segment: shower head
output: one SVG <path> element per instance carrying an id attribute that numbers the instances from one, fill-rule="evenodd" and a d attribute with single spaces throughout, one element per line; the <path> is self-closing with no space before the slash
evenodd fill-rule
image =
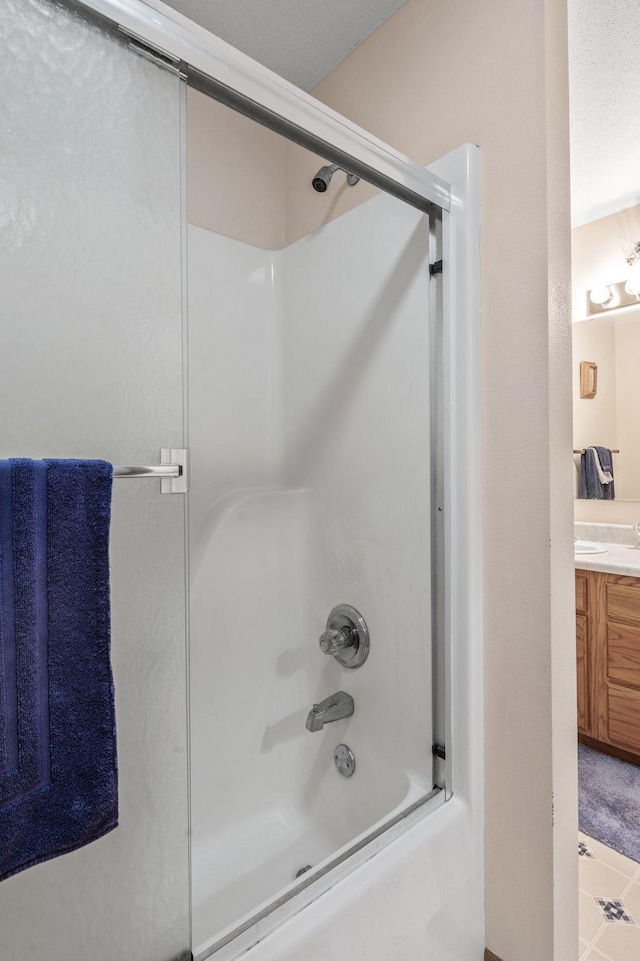
<path id="1" fill-rule="evenodd" d="M 322 166 L 315 176 L 312 181 L 312 186 L 317 192 L 322 193 L 326 191 L 333 175 L 338 168 L 337 164 Z"/>
<path id="2" fill-rule="evenodd" d="M 322 166 L 315 176 L 312 181 L 312 185 L 315 190 L 320 193 L 324 193 L 327 189 L 334 173 L 338 170 L 344 170 L 335 164 Z M 344 171 L 347 175 L 347 181 L 348 185 L 352 186 L 359 182 L 360 178 L 353 174 Z"/>

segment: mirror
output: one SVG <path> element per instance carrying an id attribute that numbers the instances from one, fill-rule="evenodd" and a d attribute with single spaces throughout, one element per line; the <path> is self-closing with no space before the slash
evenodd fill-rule
<path id="1" fill-rule="evenodd" d="M 612 456 L 616 501 L 640 501 L 640 298 L 620 294 L 628 283 L 631 287 L 640 263 L 640 203 L 573 228 L 572 233 L 573 396 L 573 449 L 578 450 L 591 446 L 600 446 L 619 451 Z M 576 496 L 578 496 L 578 471 L 576 471 Z M 580 456 L 575 454 L 574 459 L 579 468 Z M 593 501 L 579 500 L 584 505 Z"/>
<path id="2" fill-rule="evenodd" d="M 616 500 L 640 500 L 640 309 L 636 308 L 615 316 L 609 316 L 573 324 L 573 438 L 575 451 L 590 446 L 601 446 L 619 450 L 613 457 Z M 597 365 L 597 385 L 595 395 L 581 388 L 581 365 L 586 362 Z"/>

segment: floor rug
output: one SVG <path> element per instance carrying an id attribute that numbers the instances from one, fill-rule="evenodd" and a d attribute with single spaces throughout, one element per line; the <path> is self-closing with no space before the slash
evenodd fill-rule
<path id="1" fill-rule="evenodd" d="M 578 745 L 579 799 L 579 826 L 581 831 L 640 863 L 640 767 L 627 763 L 583 745 Z"/>

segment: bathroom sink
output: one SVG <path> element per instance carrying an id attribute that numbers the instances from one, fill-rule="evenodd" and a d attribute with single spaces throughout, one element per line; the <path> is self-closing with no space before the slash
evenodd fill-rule
<path id="1" fill-rule="evenodd" d="M 600 543 L 576 540 L 574 544 L 574 553 L 579 554 L 598 554 L 607 552 L 608 548 Z"/>

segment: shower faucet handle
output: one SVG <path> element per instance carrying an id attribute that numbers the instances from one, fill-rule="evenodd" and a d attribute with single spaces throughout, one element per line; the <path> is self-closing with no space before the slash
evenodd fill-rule
<path id="1" fill-rule="evenodd" d="M 361 666 L 367 658 L 369 651 L 369 631 L 362 615 L 350 605 L 344 604 L 338 604 L 330 613 L 326 623 L 325 630 L 320 637 L 319 644 L 322 652 L 328 655 L 332 655 L 341 666 L 347 668 L 356 668 Z"/>
<path id="2" fill-rule="evenodd" d="M 324 631 L 319 640 L 321 650 L 326 654 L 333 655 L 350 647 L 354 644 L 354 639 L 352 630 L 346 626 L 340 629 L 328 629 Z"/>

